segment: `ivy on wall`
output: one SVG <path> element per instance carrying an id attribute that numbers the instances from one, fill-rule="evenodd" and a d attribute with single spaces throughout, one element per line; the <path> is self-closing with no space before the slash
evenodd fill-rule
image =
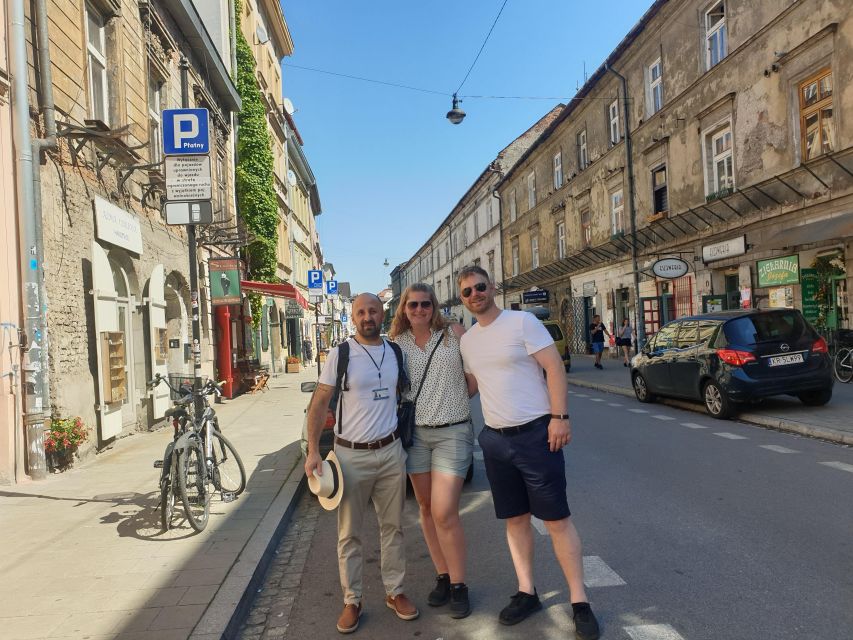
<path id="1" fill-rule="evenodd" d="M 277 240 L 279 218 L 274 180 L 274 160 L 270 135 L 267 127 L 266 110 L 255 76 L 256 63 L 250 47 L 241 30 L 242 0 L 235 0 L 236 34 L 236 85 L 242 101 L 242 108 L 238 117 L 237 153 L 238 157 L 235 180 L 238 210 L 255 240 L 244 249 L 248 272 L 252 280 L 274 283 L 280 281 L 276 275 L 277 261 Z M 254 328 L 259 326 L 262 311 L 261 296 L 257 294 L 250 294 Z"/>

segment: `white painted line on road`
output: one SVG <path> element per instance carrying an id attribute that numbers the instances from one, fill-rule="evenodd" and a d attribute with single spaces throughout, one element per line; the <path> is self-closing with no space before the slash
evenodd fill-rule
<path id="1" fill-rule="evenodd" d="M 682 636 L 672 627 L 666 624 L 653 624 L 651 625 L 641 625 L 626 627 L 623 628 L 633 640 L 684 640 Z"/>
<path id="2" fill-rule="evenodd" d="M 831 462 L 820 462 L 819 464 L 829 467 L 853 473 L 853 465 L 835 461 Z"/>
<path id="3" fill-rule="evenodd" d="M 652 417 L 659 420 L 664 421 L 672 421 L 676 419 L 672 417 L 661 414 L 657 414 L 650 416 Z"/>
<path id="4" fill-rule="evenodd" d="M 609 404 L 608 402 L 608 406 L 615 407 L 619 407 L 624 406 L 620 403 L 610 402 Z"/>
<path id="5" fill-rule="evenodd" d="M 474 459 L 482 461 L 484 459 L 483 456 L 483 452 L 481 451 L 474 451 L 473 453 L 473 457 Z"/>
<path id="6" fill-rule="evenodd" d="M 600 398 L 591 398 L 590 400 L 593 402 L 604 402 L 604 400 Z"/>
<path id="7" fill-rule="evenodd" d="M 692 429 L 705 429 L 709 427 L 705 426 L 695 423 L 689 422 L 685 422 L 687 423 L 681 423 L 682 426 Z"/>
<path id="8" fill-rule="evenodd" d="M 646 414 L 650 412 L 648 410 L 640 409 L 629 409 L 629 412 L 641 414 Z"/>
<path id="9" fill-rule="evenodd" d="M 543 521 L 538 518 L 534 516 L 531 516 L 531 522 L 534 527 L 540 535 L 547 536 L 548 532 L 546 527 Z"/>
<path id="10" fill-rule="evenodd" d="M 714 435 L 728 439 L 733 440 L 737 440 L 748 439 L 746 437 L 726 432 L 715 432 Z"/>
<path id="11" fill-rule="evenodd" d="M 776 445 L 758 445 L 762 448 L 779 453 L 783 454 L 787 454 L 798 453 L 797 451 L 782 446 Z"/>
<path id="12" fill-rule="evenodd" d="M 576 392 L 572 394 L 578 397 L 586 398 L 589 397 L 587 394 L 581 393 L 576 393 Z"/>
<path id="13" fill-rule="evenodd" d="M 627 583 L 598 556 L 583 556 L 584 582 L 586 587 L 600 587 L 623 586 Z"/>

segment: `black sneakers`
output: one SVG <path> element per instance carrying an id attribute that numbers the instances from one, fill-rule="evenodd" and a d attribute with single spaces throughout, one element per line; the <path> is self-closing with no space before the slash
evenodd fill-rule
<path id="1" fill-rule="evenodd" d="M 505 607 L 499 614 L 499 623 L 506 625 L 514 625 L 524 620 L 531 614 L 541 609 L 542 606 L 535 589 L 533 595 L 520 591 L 511 597 L 510 604 Z"/>
<path id="2" fill-rule="evenodd" d="M 452 585 L 450 591 L 450 616 L 455 619 L 459 619 L 467 617 L 471 612 L 468 593 L 468 587 L 463 583 Z"/>
<path id="3" fill-rule="evenodd" d="M 597 640 L 600 636 L 599 626 L 597 620 L 588 603 L 584 602 L 572 603 L 573 613 L 573 618 L 575 626 L 575 635 L 578 640 Z"/>
<path id="4" fill-rule="evenodd" d="M 450 578 L 449 574 L 439 574 L 436 579 L 436 587 L 429 593 L 427 602 L 429 606 L 437 607 L 445 605 L 449 602 L 451 597 L 450 592 Z"/>

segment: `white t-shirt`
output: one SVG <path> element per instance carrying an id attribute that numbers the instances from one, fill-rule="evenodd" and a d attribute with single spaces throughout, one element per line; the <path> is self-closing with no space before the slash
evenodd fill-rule
<path id="1" fill-rule="evenodd" d="M 551 413 L 549 396 L 543 370 L 531 355 L 555 343 L 546 328 L 533 314 L 525 311 L 503 310 L 497 318 L 487 326 L 476 323 L 461 337 L 461 350 L 465 371 L 473 375 L 478 383 L 485 423 L 494 428 L 517 426 Z"/>
<path id="2" fill-rule="evenodd" d="M 398 377 L 398 364 L 394 352 L 389 344 L 376 345 L 363 345 L 349 338 L 349 360 L 346 379 L 348 390 L 342 391 L 342 433 L 335 425 L 335 434 L 352 442 L 371 442 L 386 437 L 397 428 L 396 405 L 396 392 Z M 339 351 L 337 347 L 329 351 L 325 366 L 321 371 L 319 382 L 334 387 L 336 382 L 338 355 Z M 379 368 L 381 364 L 381 383 Z M 338 414 L 337 410 L 335 416 L 337 421 Z"/>

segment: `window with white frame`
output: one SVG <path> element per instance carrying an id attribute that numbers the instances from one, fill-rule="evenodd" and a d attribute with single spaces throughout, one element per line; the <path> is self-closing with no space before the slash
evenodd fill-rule
<path id="1" fill-rule="evenodd" d="M 833 111 L 833 80 L 831 70 L 827 68 L 822 70 L 799 85 L 799 98 L 801 137 L 801 151 L 803 160 L 808 160 L 833 151 L 834 124 Z"/>
<path id="2" fill-rule="evenodd" d="M 708 70 L 720 62 L 727 54 L 727 32 L 725 6 L 725 2 L 721 1 L 713 5 L 709 10 L 705 12 L 704 20 L 706 48 L 706 64 Z"/>
<path id="3" fill-rule="evenodd" d="M 106 22 L 106 18 L 90 4 L 86 3 L 87 58 L 90 107 L 90 114 L 93 119 L 109 124 L 109 91 L 107 69 Z"/>
<path id="4" fill-rule="evenodd" d="M 539 241 L 538 232 L 534 231 L 531 236 L 531 252 L 532 268 L 538 268 L 540 263 L 539 254 Z"/>
<path id="5" fill-rule="evenodd" d="M 162 158 L 162 132 L 161 128 L 162 92 L 162 81 L 149 70 L 148 79 L 148 105 L 149 127 L 149 141 L 150 163 L 159 163 Z"/>
<path id="6" fill-rule="evenodd" d="M 667 174 L 667 169 L 665 164 L 652 171 L 653 205 L 653 213 L 655 215 L 667 212 L 669 208 L 668 203 Z"/>
<path id="7" fill-rule="evenodd" d="M 610 194 L 611 222 L 611 227 L 613 235 L 624 233 L 624 211 L 623 192 L 621 189 Z"/>
<path id="8" fill-rule="evenodd" d="M 553 158 L 553 184 L 555 189 L 560 189 L 563 184 L 562 155 L 562 152 L 557 152 Z"/>
<path id="9" fill-rule="evenodd" d="M 515 222 L 517 218 L 517 207 L 516 190 L 514 189 L 510 191 L 509 198 L 510 196 L 509 205 L 509 216 L 510 222 Z"/>
<path id="10" fill-rule="evenodd" d="M 487 203 L 487 230 L 491 229 L 494 223 L 493 212 L 494 198 L 490 198 Z"/>
<path id="11" fill-rule="evenodd" d="M 480 235 L 479 230 L 479 216 L 476 210 L 473 216 L 473 220 L 474 242 L 478 239 Z"/>
<path id="12" fill-rule="evenodd" d="M 722 194 L 734 188 L 733 155 L 733 144 L 732 133 L 730 123 L 706 135 L 706 151 L 707 164 L 706 181 L 707 195 Z"/>
<path id="13" fill-rule="evenodd" d="M 557 255 L 559 259 L 566 258 L 566 231 L 565 222 L 562 221 L 557 224 L 556 232 L 557 238 Z"/>
<path id="14" fill-rule="evenodd" d="M 587 133 L 585 129 L 577 134 L 577 145 L 578 163 L 579 171 L 581 171 L 588 167 L 589 163 L 587 145 Z"/>
<path id="15" fill-rule="evenodd" d="M 536 190 L 535 175 L 535 171 L 532 171 L 527 178 L 528 206 L 528 210 L 533 209 L 536 204 Z"/>
<path id="16" fill-rule="evenodd" d="M 450 260 L 451 256 L 451 251 L 450 240 L 447 240 L 445 246 L 445 250 L 446 262 Z"/>
<path id="17" fill-rule="evenodd" d="M 647 108 L 647 112 L 649 116 L 659 111 L 663 106 L 663 90 L 662 67 L 662 60 L 659 58 L 648 67 L 647 72 L 648 81 L 647 88 L 647 97 L 648 101 Z"/>
<path id="18" fill-rule="evenodd" d="M 516 237 L 511 240 L 511 244 L 512 276 L 517 276 L 520 271 L 519 248 L 518 238 Z"/>
<path id="19" fill-rule="evenodd" d="M 461 225 L 462 241 L 462 245 L 465 249 L 469 246 L 468 237 L 468 229 L 467 220 Z"/>
<path id="20" fill-rule="evenodd" d="M 592 238 L 592 233 L 590 213 L 590 209 L 585 209 L 580 214 L 581 229 L 582 235 L 583 246 L 587 247 L 591 246 Z"/>
<path id="21" fill-rule="evenodd" d="M 608 107 L 609 133 L 609 140 L 612 147 L 620 142 L 619 120 L 619 113 L 618 100 L 613 100 Z"/>

